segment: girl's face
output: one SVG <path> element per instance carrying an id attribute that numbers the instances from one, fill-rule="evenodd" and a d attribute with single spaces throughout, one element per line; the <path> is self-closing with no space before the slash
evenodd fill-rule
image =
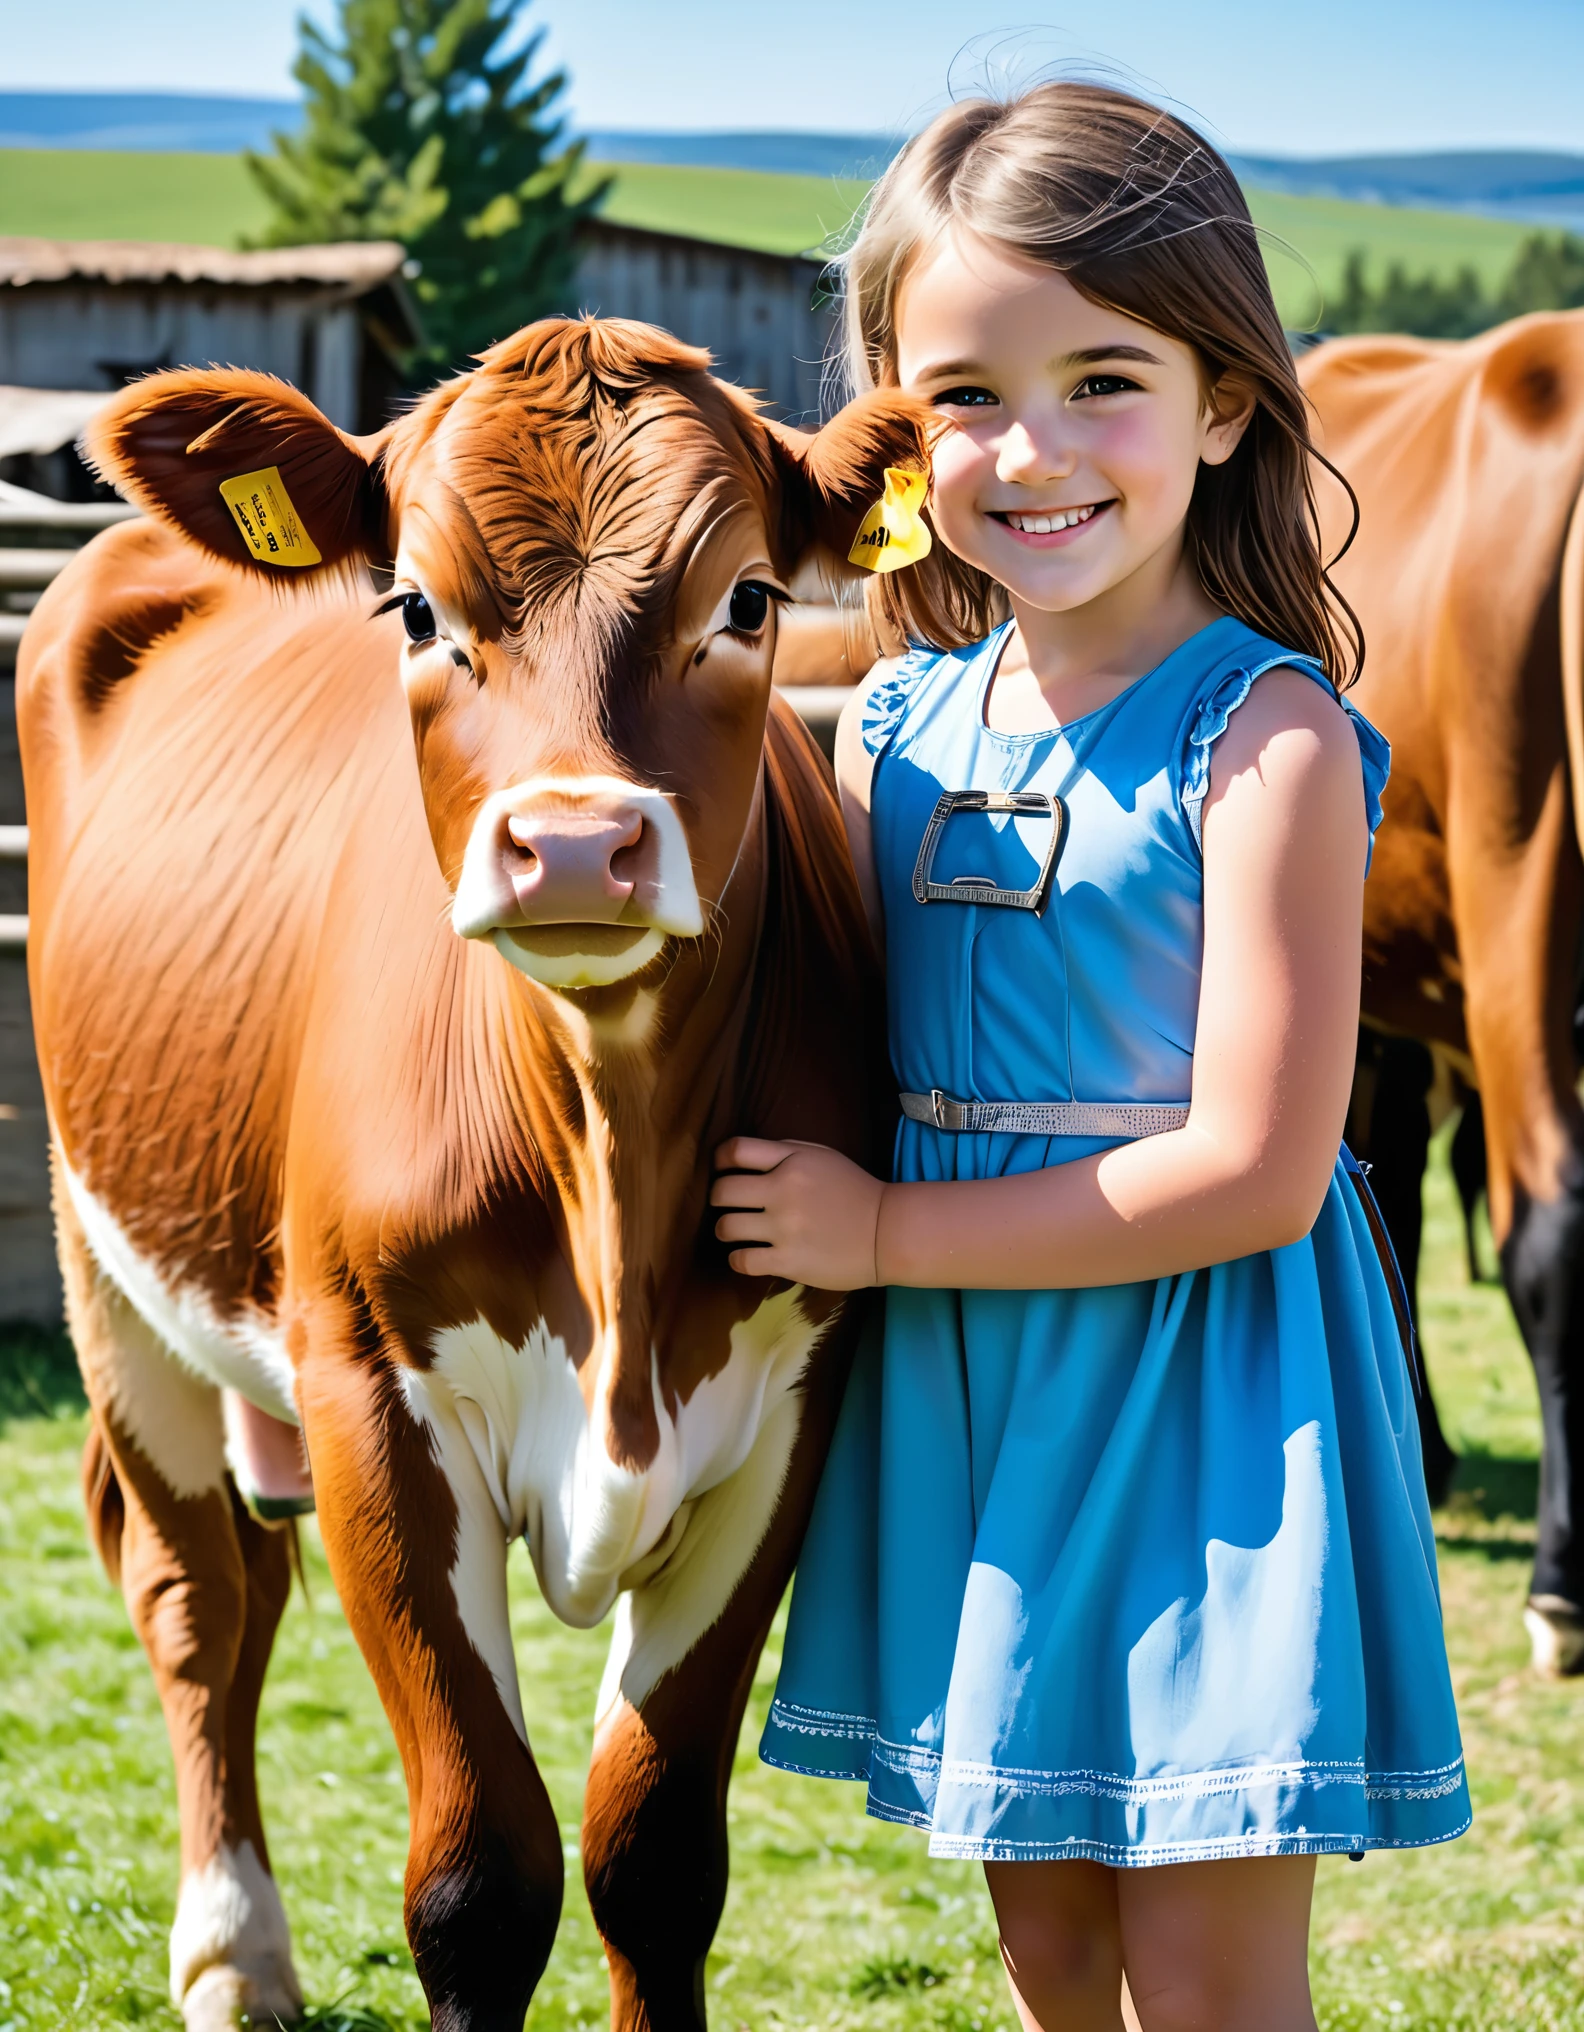
<path id="1" fill-rule="evenodd" d="M 1049 612 L 1067 612 L 1096 600 L 1155 561 L 1175 569 L 1198 466 L 1229 458 L 1252 412 L 1252 399 L 1222 384 L 1219 407 L 1210 404 L 1197 356 L 1188 346 L 1086 298 L 1063 275 L 971 236 L 952 235 L 920 260 L 904 281 L 896 309 L 900 385 L 931 400 L 949 424 L 934 450 L 931 504 L 935 528 L 949 548 L 1006 587 L 1014 601 Z"/>

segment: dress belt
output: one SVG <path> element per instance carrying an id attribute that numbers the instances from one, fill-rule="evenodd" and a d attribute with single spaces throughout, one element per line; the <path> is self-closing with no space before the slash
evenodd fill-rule
<path id="1" fill-rule="evenodd" d="M 1124 1102 L 1075 1102 L 1043 1103 L 960 1101 L 935 1088 L 927 1094 L 901 1093 L 901 1110 L 909 1119 L 954 1133 L 997 1133 L 1094 1138 L 1116 1137 L 1138 1139 L 1184 1127 L 1189 1117 L 1189 1105 Z"/>

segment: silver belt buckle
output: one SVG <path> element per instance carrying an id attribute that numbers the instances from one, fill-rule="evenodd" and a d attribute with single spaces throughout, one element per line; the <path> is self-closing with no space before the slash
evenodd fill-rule
<path id="1" fill-rule="evenodd" d="M 946 1112 L 948 1105 L 955 1105 L 941 1089 L 935 1087 L 930 1090 L 929 1097 L 934 1126 L 944 1132 L 948 1126 Z"/>
<path id="2" fill-rule="evenodd" d="M 937 801 L 921 842 L 912 879 L 913 898 L 921 904 L 938 901 L 999 906 L 1041 912 L 1067 831 L 1068 811 L 1062 798 L 1039 792 L 967 790 L 944 792 Z M 1002 889 L 989 876 L 961 875 L 946 884 L 932 880 L 933 865 L 948 818 L 956 811 L 981 811 L 1050 816 L 1052 829 L 1050 840 L 1035 882 L 1026 890 Z"/>

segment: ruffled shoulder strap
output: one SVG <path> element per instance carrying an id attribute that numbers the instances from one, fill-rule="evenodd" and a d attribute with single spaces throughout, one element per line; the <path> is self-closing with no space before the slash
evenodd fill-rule
<path id="1" fill-rule="evenodd" d="M 1269 669 L 1288 666 L 1314 678 L 1340 704 L 1352 724 L 1359 744 L 1369 838 L 1366 862 L 1367 874 L 1375 836 L 1383 817 L 1382 799 L 1390 768 L 1390 745 L 1386 739 L 1344 695 L 1337 693 L 1317 661 L 1292 651 L 1264 655 L 1224 675 L 1200 701 L 1188 738 L 1182 776 L 1181 804 L 1197 849 L 1202 853 L 1202 809 L 1209 787 L 1212 752 L 1235 711 L 1245 702 L 1256 680 Z"/>
<path id="2" fill-rule="evenodd" d="M 861 719 L 861 732 L 864 748 L 877 760 L 894 738 L 910 699 L 926 675 L 941 662 L 944 652 L 929 646 L 915 645 L 886 676 L 872 685 L 864 701 Z"/>

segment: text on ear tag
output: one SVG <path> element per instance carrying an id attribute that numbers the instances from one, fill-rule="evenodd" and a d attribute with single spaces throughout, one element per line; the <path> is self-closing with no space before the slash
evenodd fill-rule
<path id="1" fill-rule="evenodd" d="M 848 555 L 849 562 L 880 573 L 897 570 L 922 560 L 932 549 L 931 533 L 919 514 L 928 490 L 928 476 L 923 473 L 888 467 L 884 473 L 885 493 L 866 513 Z"/>
<path id="2" fill-rule="evenodd" d="M 253 557 L 270 565 L 298 569 L 321 563 L 321 555 L 303 525 L 285 487 L 278 468 L 272 467 L 221 481 L 219 490 Z"/>

